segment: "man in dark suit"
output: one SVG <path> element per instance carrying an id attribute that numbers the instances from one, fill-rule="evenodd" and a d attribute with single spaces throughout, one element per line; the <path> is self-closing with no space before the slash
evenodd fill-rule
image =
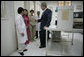
<path id="1" fill-rule="evenodd" d="M 43 11 L 41 18 L 42 19 L 37 20 L 37 22 L 41 22 L 40 30 L 41 28 L 40 37 L 40 47 L 38 48 L 42 48 L 46 47 L 46 39 L 45 35 L 46 37 L 46 32 L 45 28 L 48 27 L 49 27 L 51 21 L 52 15 L 52 11 L 51 10 L 47 8 L 47 4 L 44 2 L 42 3 L 41 4 L 41 8 Z M 49 31 L 48 33 L 48 39 L 49 37 Z"/>

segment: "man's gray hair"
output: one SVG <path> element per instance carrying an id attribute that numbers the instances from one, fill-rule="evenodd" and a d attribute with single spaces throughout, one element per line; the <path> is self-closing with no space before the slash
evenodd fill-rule
<path id="1" fill-rule="evenodd" d="M 41 6 L 47 7 L 47 5 L 44 1 L 42 4 L 41 2 Z"/>

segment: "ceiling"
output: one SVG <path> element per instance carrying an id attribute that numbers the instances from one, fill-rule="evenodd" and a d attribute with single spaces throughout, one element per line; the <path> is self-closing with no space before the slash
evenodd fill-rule
<path id="1" fill-rule="evenodd" d="M 42 4 L 42 2 L 51 3 L 57 3 L 59 1 L 40 1 Z"/>

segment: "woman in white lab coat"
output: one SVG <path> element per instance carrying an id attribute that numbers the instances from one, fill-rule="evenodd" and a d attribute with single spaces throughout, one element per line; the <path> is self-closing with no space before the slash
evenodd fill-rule
<path id="1" fill-rule="evenodd" d="M 24 12 L 23 13 L 24 9 L 21 7 L 19 7 L 18 10 L 18 14 L 16 20 L 15 19 L 16 25 L 17 36 L 18 42 L 18 53 L 19 51 L 20 55 L 24 55 L 24 53 L 23 52 L 28 50 L 24 48 L 26 47 L 25 43 L 28 39 L 27 38 L 26 28 L 23 17 L 22 16 Z"/>
<path id="2" fill-rule="evenodd" d="M 37 23 L 36 24 L 36 38 L 40 37 L 39 36 L 40 30 L 40 22 L 39 22 Z M 37 11 L 37 15 L 36 20 L 40 19 L 40 11 Z"/>

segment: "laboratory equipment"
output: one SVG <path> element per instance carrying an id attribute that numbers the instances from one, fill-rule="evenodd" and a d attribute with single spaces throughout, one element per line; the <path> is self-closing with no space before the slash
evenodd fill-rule
<path id="1" fill-rule="evenodd" d="M 61 39 L 61 31 L 53 31 L 52 37 L 52 41 L 55 42 L 59 42 Z"/>
<path id="2" fill-rule="evenodd" d="M 73 15 L 73 28 L 78 29 L 83 29 L 83 12 L 74 12 Z"/>

